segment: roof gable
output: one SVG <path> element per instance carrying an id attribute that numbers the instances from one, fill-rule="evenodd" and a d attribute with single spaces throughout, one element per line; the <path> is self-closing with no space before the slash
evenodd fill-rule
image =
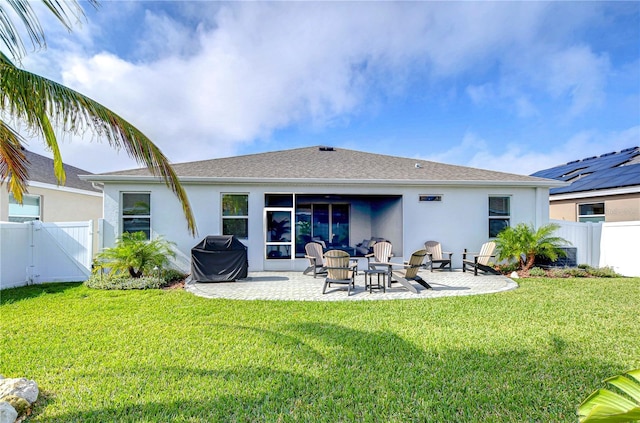
<path id="1" fill-rule="evenodd" d="M 507 181 L 545 185 L 545 180 L 534 177 L 446 164 L 423 160 L 370 153 L 346 149 L 317 146 L 185 163 L 172 164 L 173 169 L 180 178 L 227 179 L 248 179 L 271 180 L 289 179 L 296 180 L 349 180 L 372 181 L 445 181 L 450 182 L 461 181 Z M 109 180 L 109 177 L 134 177 L 151 176 L 146 168 L 100 174 L 96 180 Z"/>
<path id="2" fill-rule="evenodd" d="M 570 182 L 570 185 L 551 189 L 550 194 L 560 194 L 626 187 L 640 185 L 640 147 L 631 147 L 618 152 L 612 152 L 579 160 L 575 160 L 562 165 L 536 172 L 531 176 L 550 178 Z"/>

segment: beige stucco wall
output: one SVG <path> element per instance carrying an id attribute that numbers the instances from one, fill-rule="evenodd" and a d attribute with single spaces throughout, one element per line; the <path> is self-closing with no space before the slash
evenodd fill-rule
<path id="1" fill-rule="evenodd" d="M 550 218 L 556 220 L 577 221 L 577 214 L 578 204 L 605 202 L 605 222 L 611 222 L 634 221 L 640 220 L 640 193 L 610 196 L 594 197 L 566 200 L 550 201 Z"/>
<path id="2" fill-rule="evenodd" d="M 554 201 L 550 202 L 550 219 L 557 220 L 561 220 L 570 221 L 574 222 L 577 221 L 577 207 L 575 201 L 571 200 L 565 200 L 561 201 Z"/>
<path id="3" fill-rule="evenodd" d="M 102 217 L 102 196 L 95 196 L 73 192 L 59 191 L 50 189 L 34 187 L 30 187 L 29 194 L 41 196 L 41 219 L 45 222 L 61 222 L 95 220 Z"/>
<path id="4" fill-rule="evenodd" d="M 45 222 L 62 222 L 79 221 L 96 220 L 102 217 L 103 200 L 101 195 L 84 194 L 79 192 L 72 192 L 31 186 L 28 195 L 37 195 L 41 196 L 41 220 Z M 0 221 L 8 221 L 8 207 L 9 195 L 4 185 L 0 191 Z"/>

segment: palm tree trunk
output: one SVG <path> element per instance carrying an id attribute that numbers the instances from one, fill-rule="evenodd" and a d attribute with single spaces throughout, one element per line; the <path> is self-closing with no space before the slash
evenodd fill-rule
<path id="1" fill-rule="evenodd" d="M 527 259 L 524 267 L 523 268 L 524 271 L 528 271 L 533 265 L 535 261 L 535 254 L 529 253 L 531 254 L 527 254 Z"/>
<path id="2" fill-rule="evenodd" d="M 136 278 L 140 278 L 142 275 L 142 271 L 140 270 L 136 271 L 132 266 L 129 266 L 128 269 L 129 272 L 131 277 Z"/>

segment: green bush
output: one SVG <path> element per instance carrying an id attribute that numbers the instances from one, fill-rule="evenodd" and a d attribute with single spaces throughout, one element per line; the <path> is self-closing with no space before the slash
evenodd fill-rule
<path id="1" fill-rule="evenodd" d="M 168 269 L 164 271 L 163 270 L 162 279 L 167 283 L 171 283 L 181 281 L 185 279 L 187 275 L 180 271 L 175 269 Z"/>
<path id="2" fill-rule="evenodd" d="M 622 276 L 618 274 L 610 267 L 598 268 L 592 267 L 586 264 L 582 264 L 577 267 L 569 268 L 551 268 L 546 272 L 542 269 L 534 268 L 529 272 L 529 276 L 534 277 L 545 276 L 544 273 L 549 277 L 554 278 L 586 277 L 611 278 L 617 278 Z"/>
<path id="3" fill-rule="evenodd" d="M 583 269 L 579 268 L 575 267 L 577 268 L 569 268 L 565 269 L 566 274 L 570 277 L 588 277 L 589 273 Z"/>
<path id="4" fill-rule="evenodd" d="M 548 276 L 552 278 L 566 278 L 571 276 L 565 271 L 568 269 L 562 268 L 550 268 L 548 272 Z"/>
<path id="5" fill-rule="evenodd" d="M 553 268 L 548 271 L 548 276 L 554 278 L 560 278 L 581 277 L 587 277 L 590 275 L 585 270 L 575 267 L 573 268 Z"/>
<path id="6" fill-rule="evenodd" d="M 514 271 L 518 270 L 520 264 L 516 263 L 510 263 L 496 264 L 490 263 L 490 265 L 503 274 L 507 275 L 512 273 Z"/>
<path id="7" fill-rule="evenodd" d="M 606 278 L 614 278 L 621 277 L 621 275 L 617 274 L 612 268 L 608 267 L 603 267 L 605 268 L 590 268 L 587 270 L 590 275 L 595 277 Z"/>
<path id="8" fill-rule="evenodd" d="M 547 273 L 545 270 L 539 267 L 532 267 L 534 268 L 530 269 L 529 274 L 530 277 L 545 277 Z"/>
<path id="9" fill-rule="evenodd" d="M 97 273 L 92 275 L 84 284 L 88 287 L 93 289 L 114 290 L 152 289 L 156 289 L 161 288 L 167 285 L 165 280 L 157 277 L 149 276 L 145 276 L 138 278 L 129 277 L 122 275 L 109 276 L 111 275 Z"/>

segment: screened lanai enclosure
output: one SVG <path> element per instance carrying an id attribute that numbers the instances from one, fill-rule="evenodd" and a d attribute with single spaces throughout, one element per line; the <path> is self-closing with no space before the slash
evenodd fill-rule
<path id="1" fill-rule="evenodd" d="M 360 242 L 374 238 L 383 239 L 393 242 L 395 254 L 402 254 L 402 196 L 398 195 L 277 194 L 265 194 L 265 257 L 270 260 L 283 260 L 305 257 L 305 244 L 311 241 L 320 242 L 325 250 L 338 249 L 348 252 L 352 256 L 363 255 L 355 248 Z"/>

